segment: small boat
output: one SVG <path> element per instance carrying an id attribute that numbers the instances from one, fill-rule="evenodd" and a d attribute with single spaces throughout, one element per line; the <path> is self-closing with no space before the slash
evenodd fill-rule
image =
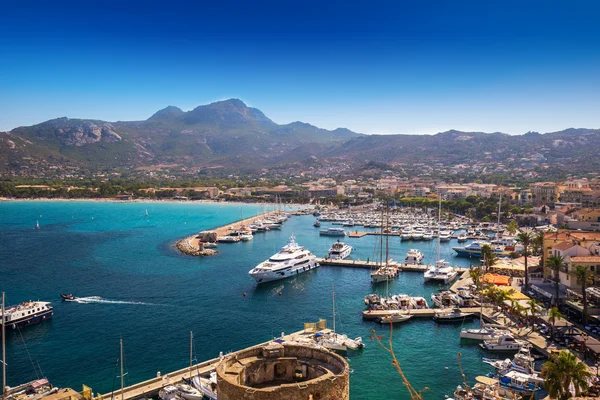
<path id="1" fill-rule="evenodd" d="M 500 385 L 514 391 L 524 394 L 529 394 L 541 390 L 540 385 L 530 382 L 530 375 L 526 374 L 513 370 L 499 377 L 499 381 Z"/>
<path id="2" fill-rule="evenodd" d="M 488 340 L 492 340 L 496 338 L 500 335 L 506 332 L 506 331 L 487 326 L 483 326 L 479 328 L 467 329 L 461 330 L 460 334 L 460 338 L 463 339 L 478 340 L 483 341 Z"/>
<path id="3" fill-rule="evenodd" d="M 406 321 L 412 318 L 412 315 L 408 314 L 400 314 L 396 313 L 396 314 L 387 315 L 379 318 L 376 320 L 381 324 L 392 324 L 401 323 Z"/>
<path id="4" fill-rule="evenodd" d="M 325 230 L 321 230 L 320 233 L 321 236 L 346 236 L 346 233 L 343 228 L 329 228 Z"/>
<path id="5" fill-rule="evenodd" d="M 60 295 L 64 301 L 74 301 L 78 298 L 70 294 L 60 294 Z"/>
<path id="6" fill-rule="evenodd" d="M 459 243 L 466 242 L 468 240 L 468 236 L 467 236 L 466 232 L 462 232 L 462 233 L 458 235 L 457 240 Z"/>
<path id="7" fill-rule="evenodd" d="M 519 351 L 523 346 L 527 345 L 527 342 L 520 340 L 515 339 L 512 335 L 508 334 L 504 334 L 499 336 L 494 339 L 486 340 L 480 345 L 483 349 L 491 351 Z"/>
<path id="8" fill-rule="evenodd" d="M 316 220 L 315 221 L 313 224 L 313 226 L 317 228 L 321 227 L 321 225 L 320 221 Z"/>
<path id="9" fill-rule="evenodd" d="M 206 378 L 199 376 L 193 377 L 192 381 L 194 385 L 203 395 L 209 399 L 213 400 L 217 400 L 217 379 L 216 372 L 210 372 L 210 377 Z"/>
<path id="10" fill-rule="evenodd" d="M 452 323 L 461 322 L 472 319 L 475 313 L 467 313 L 463 312 L 458 308 L 453 309 L 455 310 L 449 311 L 444 311 L 438 312 L 433 316 L 433 320 L 438 323 Z"/>
<path id="11" fill-rule="evenodd" d="M 148 211 L 146 208 L 145 212 L 145 216 L 148 217 L 149 216 Z"/>
<path id="12" fill-rule="evenodd" d="M 199 390 L 187 384 L 181 383 L 176 385 L 177 391 L 177 396 L 182 399 L 189 400 L 203 400 L 204 396 Z"/>
<path id="13" fill-rule="evenodd" d="M 41 229 L 39 223 L 39 221 L 36 221 L 36 225 L 35 229 L 38 230 L 40 230 Z"/>
<path id="14" fill-rule="evenodd" d="M 352 251 L 352 247 L 338 240 L 337 242 L 333 244 L 329 250 L 328 258 L 333 260 L 338 259 L 342 260 L 348 257 Z"/>

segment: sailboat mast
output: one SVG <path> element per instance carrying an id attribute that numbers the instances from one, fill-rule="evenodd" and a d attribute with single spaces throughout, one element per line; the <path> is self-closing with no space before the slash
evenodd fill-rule
<path id="1" fill-rule="evenodd" d="M 389 212 L 388 207 L 386 204 L 386 217 L 385 215 L 386 223 L 386 245 L 385 249 L 386 261 L 386 299 L 389 295 L 388 285 L 389 281 L 389 274 L 388 276 L 389 271 L 387 270 L 389 258 L 389 231 L 390 233 L 389 224 L 389 216 L 387 213 Z"/>
<path id="2" fill-rule="evenodd" d="M 124 400 L 124 375 L 123 356 L 123 341 L 121 337 L 120 342 L 120 367 L 121 387 L 121 400 Z"/>
<path id="3" fill-rule="evenodd" d="M 440 244 L 441 240 L 440 236 L 441 228 L 441 201 L 442 197 L 440 193 L 439 196 L 439 202 L 438 221 L 438 235 L 436 261 L 436 262 L 439 261 L 440 257 Z"/>
<path id="4" fill-rule="evenodd" d="M 190 380 L 192 377 L 192 373 L 193 347 L 193 333 L 194 332 L 190 331 Z"/>
<path id="5" fill-rule="evenodd" d="M 496 236 L 499 237 L 500 225 L 501 206 L 502 196 L 502 192 L 500 192 L 498 208 L 498 217 L 497 228 L 497 232 Z"/>
<path id="6" fill-rule="evenodd" d="M 334 289 L 334 285 L 332 282 L 332 295 L 333 313 L 333 330 L 335 334 L 336 328 L 336 322 L 335 303 L 335 296 Z"/>
<path id="7" fill-rule="evenodd" d="M 4 395 L 6 386 L 6 361 L 5 338 L 5 322 L 6 324 L 5 317 L 5 294 L 6 293 L 2 292 L 2 303 L 1 307 L 2 317 L 2 370 L 2 378 L 3 376 L 2 385 L 2 395 Z"/>

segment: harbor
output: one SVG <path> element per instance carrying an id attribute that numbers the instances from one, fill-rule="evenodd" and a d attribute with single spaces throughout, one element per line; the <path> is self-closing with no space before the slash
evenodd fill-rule
<path id="1" fill-rule="evenodd" d="M 7 284 L 15 288 L 17 294 L 9 293 L 9 302 L 17 296 L 21 298 L 37 297 L 52 301 L 54 316 L 52 320 L 24 329 L 22 333 L 29 351 L 56 386 L 78 388 L 83 382 L 107 398 L 119 393 L 114 364 L 120 337 L 124 342 L 126 400 L 145 396 L 169 376 L 170 383 L 189 373 L 189 332 L 194 331 L 194 360 L 192 368 L 205 373 L 213 367 L 216 355 L 255 346 L 281 336 L 281 332 L 296 332 L 303 322 L 325 317 L 331 327 L 334 305 L 338 331 L 353 337 L 362 336 L 367 348 L 356 354 L 348 354 L 348 362 L 353 372 L 349 383 L 353 399 L 403 397 L 405 392 L 383 349 L 368 339 L 373 328 L 378 335 L 390 335 L 389 326 L 363 320 L 364 296 L 373 293 L 406 293 L 427 298 L 442 289 L 456 288 L 468 285 L 466 278 L 453 284 L 424 283 L 422 271 L 402 273 L 385 284 L 373 284 L 367 271 L 372 264 L 353 268 L 361 260 L 376 260 L 379 252 L 378 236 L 369 235 L 352 243 L 351 258 L 339 262 L 348 268 L 326 266 L 283 280 L 257 284 L 248 273 L 250 269 L 269 258 L 286 244 L 293 234 L 298 243 L 316 255 L 325 255 L 339 238 L 321 236 L 312 225 L 314 217 L 307 215 L 292 216 L 278 229 L 255 234 L 252 241 L 220 245 L 218 256 L 202 258 L 183 256 L 170 247 L 174 237 L 185 237 L 192 231 L 210 230 L 216 226 L 237 229 L 240 207 L 236 206 L 161 204 L 148 207 L 149 215 L 144 215 L 145 205 L 92 204 L 77 210 L 77 204 L 46 204 L 39 230 L 33 230 L 27 221 L 15 216 L 28 214 L 22 207 L 36 204 L 14 205 L 7 220 L 22 228 L 17 235 L 36 240 L 0 245 L 8 262 L 25 265 L 41 278 L 24 286 L 20 279 L 7 275 Z M 431 392 L 439 396 L 451 394 L 462 378 L 456 364 L 456 354 L 460 351 L 464 371 L 469 378 L 484 374 L 490 370 L 481 360 L 487 354 L 479 346 L 460 343 L 460 329 L 478 327 L 476 319 L 457 325 L 435 324 L 430 310 L 415 310 L 415 315 L 421 315 L 393 329 L 394 345 L 403 349 L 399 355 L 405 372 L 415 387 L 432 385 L 431 370 L 438 374 Z M 19 337 L 11 333 L 8 337 L 9 384 L 35 378 Z M 423 264 L 433 264 L 439 255 L 434 241 L 406 242 L 390 237 L 389 259 L 403 260 L 409 249 L 420 249 L 424 255 Z M 451 241 L 440 245 L 439 256 L 466 271 L 474 260 L 453 256 Z M 57 295 L 67 290 L 82 298 L 82 302 L 63 302 Z M 77 263 L 73 263 L 60 242 L 78 249 Z M 65 361 L 76 357 L 78 368 L 65 368 Z M 242 211 L 249 214 L 261 214 L 259 206 Z M 496 318 L 494 309 L 486 310 L 485 317 Z M 335 305 L 332 304 L 332 284 L 335 284 Z M 60 350 L 69 342 L 73 351 Z M 386 387 L 379 397 L 373 395 L 382 387 Z M 111 286 L 98 285 L 102 281 L 111 281 Z M 108 230 L 116 239 L 104 237 Z M 53 353 L 51 359 L 39 355 Z M 28 254 L 27 259 L 19 258 L 19 254 Z"/>

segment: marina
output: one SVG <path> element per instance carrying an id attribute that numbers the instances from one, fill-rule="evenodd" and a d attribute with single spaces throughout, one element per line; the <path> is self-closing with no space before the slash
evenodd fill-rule
<path id="1" fill-rule="evenodd" d="M 251 241 L 220 245 L 214 257 L 199 258 L 182 255 L 172 248 L 174 239 L 216 227 L 237 228 L 240 214 L 262 214 L 261 206 L 206 204 L 111 204 L 31 202 L 2 204 L 0 253 L 9 265 L 22 265 L 24 269 L 3 275 L 12 289 L 8 294 L 9 304 L 38 296 L 51 302 L 55 313 L 53 319 L 23 329 L 22 334 L 29 351 L 56 386 L 78 388 L 83 382 L 99 393 L 111 393 L 119 338 L 123 338 L 126 363 L 125 387 L 155 379 L 158 372 L 187 370 L 189 330 L 194 332 L 194 359 L 212 361 L 217 354 L 245 348 L 280 336 L 280 331 L 296 331 L 301 323 L 331 314 L 331 284 L 335 282 L 337 327 L 350 337 L 362 336 L 367 346 L 360 354 L 349 355 L 348 361 L 354 372 L 350 382 L 352 399 L 403 397 L 405 393 L 396 372 L 389 367 L 384 351 L 367 339 L 372 329 L 383 336 L 389 334 L 389 327 L 362 320 L 363 296 L 374 292 L 407 293 L 427 298 L 447 285 L 424 284 L 422 271 L 402 273 L 385 284 L 372 285 L 368 271 L 376 258 L 377 236 L 371 235 L 349 243 L 354 248 L 348 259 L 338 261 L 348 268 L 329 268 L 323 259 L 323 267 L 288 279 L 257 285 L 247 271 L 274 254 L 294 234 L 296 241 L 316 255 L 325 256 L 338 238 L 320 236 L 311 215 L 292 216 L 278 229 L 255 234 Z M 405 348 L 400 356 L 413 386 L 432 386 L 429 371 L 441 371 L 430 391 L 438 396 L 450 394 L 461 380 L 455 361 L 457 352 L 461 351 L 464 371 L 471 378 L 490 370 L 482 360 L 486 353 L 476 345 L 460 345 L 460 329 L 478 327 L 477 321 L 442 326 L 433 322 L 431 311 L 414 311 L 424 315 L 401 323 L 394 329 L 394 343 Z M 36 379 L 19 335 L 8 334 L 8 384 Z M 402 261 L 410 249 L 418 249 L 424 254 L 423 265 L 430 264 L 436 259 L 436 241 L 404 242 L 390 235 L 389 258 Z M 441 244 L 440 255 L 454 266 L 467 270 L 472 260 L 452 256 L 452 241 Z M 41 230 L 31 229 L 31 213 L 40 219 Z M 61 301 L 59 293 L 72 293 L 78 301 Z M 40 277 L 34 281 L 23 281 L 23 271 Z M 78 369 L 67 368 L 73 358 L 77 359 Z M 111 286 L 98 285 L 102 281 L 111 281 Z M 331 226 L 325 220 L 321 229 Z"/>

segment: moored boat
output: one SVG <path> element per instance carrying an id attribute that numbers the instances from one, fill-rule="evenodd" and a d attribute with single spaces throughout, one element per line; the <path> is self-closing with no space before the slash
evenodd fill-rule
<path id="1" fill-rule="evenodd" d="M 19 305 L 6 307 L 4 321 L 0 321 L 0 324 L 4 324 L 5 328 L 17 329 L 16 328 L 30 325 L 52 318 L 53 314 L 53 308 L 50 302 L 32 301 L 27 302 L 23 302 Z"/>
<path id="2" fill-rule="evenodd" d="M 433 320 L 438 323 L 454 323 L 461 322 L 472 319 L 475 313 L 466 313 L 457 308 L 456 308 L 451 311 L 442 311 L 436 312 L 434 316 L 433 315 Z"/>
<path id="3" fill-rule="evenodd" d="M 337 242 L 333 244 L 329 250 L 328 258 L 333 260 L 338 259 L 342 260 L 348 257 L 352 251 L 352 247 L 338 240 Z"/>

